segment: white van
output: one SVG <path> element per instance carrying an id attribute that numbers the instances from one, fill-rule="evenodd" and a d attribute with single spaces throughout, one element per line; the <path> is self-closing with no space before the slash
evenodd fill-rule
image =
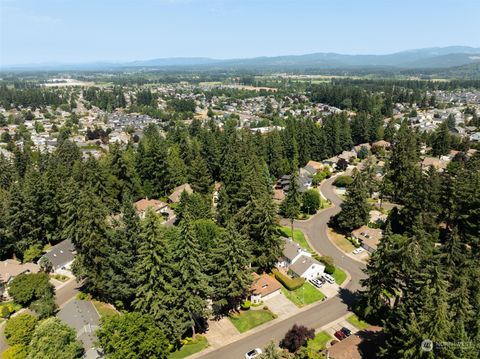
<path id="1" fill-rule="evenodd" d="M 335 279 L 330 275 L 326 273 L 324 273 L 323 276 L 328 283 L 333 284 L 335 283 Z"/>

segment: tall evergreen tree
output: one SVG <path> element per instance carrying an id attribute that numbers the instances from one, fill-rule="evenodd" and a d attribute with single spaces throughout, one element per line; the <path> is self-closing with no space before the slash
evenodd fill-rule
<path id="1" fill-rule="evenodd" d="M 197 239 L 195 231 L 188 216 L 180 223 L 179 234 L 174 244 L 173 251 L 173 259 L 175 274 L 175 284 L 178 294 L 177 300 L 179 301 L 178 306 L 182 308 L 187 321 L 190 325 L 193 337 L 195 337 L 195 324 L 196 318 L 205 318 L 207 311 L 207 304 L 206 299 L 209 292 L 208 281 L 206 274 L 202 271 L 205 260 L 203 257 L 205 254 L 201 249 Z"/>
<path id="2" fill-rule="evenodd" d="M 246 296 L 252 281 L 251 270 L 249 266 L 251 261 L 251 254 L 248 249 L 248 244 L 245 237 L 237 231 L 236 227 L 233 223 L 229 223 L 224 233 L 219 238 L 217 246 L 212 250 L 212 264 L 211 285 L 213 289 L 212 297 L 214 305 L 222 312 L 237 309 L 242 301 Z"/>
<path id="3" fill-rule="evenodd" d="M 345 200 L 341 205 L 341 210 L 336 218 L 337 225 L 343 230 L 349 232 L 363 225 L 367 224 L 369 217 L 370 206 L 367 204 L 368 193 L 364 178 L 361 173 L 357 172 L 354 176 L 353 182 L 348 186 Z"/>
<path id="4" fill-rule="evenodd" d="M 159 218 L 152 210 L 147 210 L 146 216 L 142 224 L 142 231 L 140 237 L 140 243 L 139 252 L 134 270 L 134 274 L 136 285 L 136 298 L 133 302 L 133 306 L 135 310 L 152 316 L 160 327 L 163 328 L 168 338 L 172 341 L 177 341 L 184 334 L 185 324 L 182 323 L 183 313 L 178 310 L 177 303 L 178 305 L 177 294 L 173 282 L 174 271 L 172 267 L 171 254 L 170 249 L 166 242 L 164 231 Z"/>
<path id="5" fill-rule="evenodd" d="M 386 170 L 385 181 L 392 185 L 383 188 L 390 188 L 390 193 L 386 194 L 391 196 L 394 201 L 403 205 L 403 203 L 407 194 L 411 192 L 415 177 L 418 170 L 417 165 L 418 158 L 416 136 L 407 125 L 407 123 L 403 122 L 395 138 L 393 146 L 392 153 L 388 162 Z"/>

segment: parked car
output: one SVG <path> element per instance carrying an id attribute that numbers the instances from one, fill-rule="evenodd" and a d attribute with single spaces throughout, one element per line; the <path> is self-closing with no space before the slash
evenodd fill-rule
<path id="1" fill-rule="evenodd" d="M 342 340 L 346 338 L 347 336 L 340 330 L 339 330 L 335 332 L 334 335 L 337 339 Z"/>
<path id="2" fill-rule="evenodd" d="M 355 255 L 363 252 L 366 250 L 362 247 L 358 247 L 360 248 L 356 248 L 352 253 Z"/>
<path id="3" fill-rule="evenodd" d="M 316 287 L 319 288 L 324 284 L 317 279 L 310 279 L 309 282 Z"/>
<path id="4" fill-rule="evenodd" d="M 333 284 L 335 283 L 335 279 L 330 275 L 326 273 L 324 273 L 323 276 L 328 283 Z"/>
<path id="5" fill-rule="evenodd" d="M 341 330 L 347 337 L 351 335 L 352 334 L 350 330 L 348 328 L 344 327 L 342 327 Z"/>
<path id="6" fill-rule="evenodd" d="M 246 359 L 253 359 L 257 357 L 261 354 L 262 354 L 262 350 L 260 348 L 256 348 L 246 353 L 245 356 Z"/>

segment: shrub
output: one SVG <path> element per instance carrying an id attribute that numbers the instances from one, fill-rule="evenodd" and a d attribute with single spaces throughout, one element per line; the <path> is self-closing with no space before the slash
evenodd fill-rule
<path id="1" fill-rule="evenodd" d="M 335 269 L 335 266 L 333 265 L 327 264 L 325 267 L 325 273 L 330 274 L 330 275 L 334 273 Z"/>
<path id="2" fill-rule="evenodd" d="M 15 302 L 23 306 L 28 305 L 35 300 L 45 297 L 53 297 L 53 285 L 49 281 L 49 277 L 47 273 L 39 272 L 41 273 L 29 274 L 21 274 L 15 277 L 11 282 L 9 286 L 9 293 Z"/>
<path id="3" fill-rule="evenodd" d="M 241 309 L 244 310 L 249 310 L 251 306 L 251 302 L 249 300 L 245 300 L 241 305 Z"/>
<path id="4" fill-rule="evenodd" d="M 27 346 L 21 344 L 17 344 L 12 346 L 5 350 L 2 354 L 2 358 L 5 359 L 23 359 L 27 358 L 28 353 L 28 349 Z"/>
<path id="5" fill-rule="evenodd" d="M 314 339 L 315 335 L 314 329 L 311 329 L 301 325 L 294 324 L 290 330 L 286 334 L 284 338 L 280 341 L 279 346 L 288 350 L 289 352 L 294 353 L 302 346 L 305 345 L 308 339 Z"/>
<path id="6" fill-rule="evenodd" d="M 18 344 L 23 345 L 27 345 L 30 343 L 34 329 L 37 323 L 37 318 L 29 314 L 22 313 L 8 320 L 5 326 L 5 335 L 7 343 L 12 346 Z"/>
<path id="7" fill-rule="evenodd" d="M 11 308 L 7 305 L 2 305 L 1 308 L 1 312 L 0 314 L 2 318 L 8 318 L 11 314 L 12 313 Z"/>
<path id="8" fill-rule="evenodd" d="M 328 265 L 334 266 L 334 261 L 332 257 L 330 256 L 321 256 L 319 259 L 323 264 Z"/>
<path id="9" fill-rule="evenodd" d="M 340 176 L 332 183 L 337 187 L 346 187 L 352 183 L 353 181 L 353 177 L 349 176 Z"/>
<path id="10" fill-rule="evenodd" d="M 92 299 L 91 295 L 84 292 L 79 292 L 76 296 L 77 299 L 80 300 L 90 300 Z"/>
<path id="11" fill-rule="evenodd" d="M 24 263 L 29 262 L 31 262 L 37 259 L 41 256 L 42 252 L 42 247 L 38 244 L 36 245 L 30 246 L 23 254 L 23 261 Z"/>
<path id="12" fill-rule="evenodd" d="M 269 310 L 269 307 L 268 306 L 264 306 L 263 309 L 264 310 Z"/>
<path id="13" fill-rule="evenodd" d="M 291 291 L 295 290 L 299 288 L 304 284 L 305 280 L 304 278 L 291 278 L 281 273 L 276 269 L 272 270 L 274 274 L 276 279 L 289 290 Z"/>
<path id="14" fill-rule="evenodd" d="M 46 318 L 50 316 L 52 316 L 55 311 L 56 307 L 56 304 L 53 296 L 45 296 L 31 303 L 30 308 L 36 312 L 41 319 Z"/>
<path id="15" fill-rule="evenodd" d="M 39 262 L 39 265 L 42 271 L 49 273 L 53 271 L 53 266 L 50 259 L 47 257 L 42 257 Z"/>

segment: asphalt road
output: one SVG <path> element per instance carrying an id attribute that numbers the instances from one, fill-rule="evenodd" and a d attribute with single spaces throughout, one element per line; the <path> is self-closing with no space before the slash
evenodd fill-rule
<path id="1" fill-rule="evenodd" d="M 206 353 L 199 357 L 207 359 L 213 358 L 218 359 L 228 358 L 236 359 L 244 358 L 245 353 L 254 348 L 263 348 L 272 340 L 278 342 L 294 324 L 301 324 L 311 328 L 319 328 L 347 314 L 350 310 L 355 301 L 356 291 L 360 288 L 359 279 L 366 277 L 362 270 L 363 264 L 348 257 L 334 245 L 330 241 L 326 234 L 327 226 L 330 217 L 338 213 L 341 200 L 335 193 L 332 184 L 335 178 L 331 178 L 323 183 L 320 188 L 324 196 L 332 202 L 333 206 L 320 212 L 307 221 L 295 221 L 294 227 L 301 229 L 306 233 L 313 248 L 319 253 L 333 257 L 336 265 L 349 272 L 352 280 L 340 291 L 339 295 L 300 313 L 284 320 L 274 325 L 214 351 Z"/>

